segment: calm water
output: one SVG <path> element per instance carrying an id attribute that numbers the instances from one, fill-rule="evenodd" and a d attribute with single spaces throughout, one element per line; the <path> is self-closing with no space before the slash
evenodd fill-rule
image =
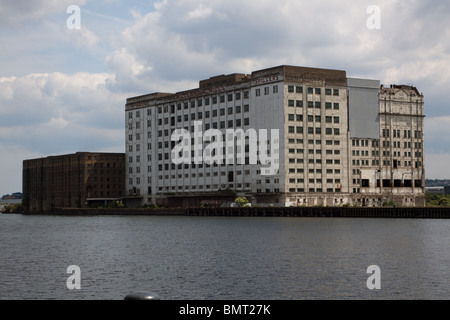
<path id="1" fill-rule="evenodd" d="M 127 294 L 139 291 L 151 291 L 160 295 L 163 300 L 194 299 L 276 299 L 450 299 L 450 221 L 443 220 L 261 218 L 171 217 L 68 217 L 42 216 L 0 215 L 0 299 L 107 299 L 122 300 Z M 81 267 L 81 290 L 69 291 L 66 285 L 67 269 L 71 264 Z M 373 291 L 367 289 L 366 282 L 369 276 L 366 272 L 369 265 L 378 265 L 381 269 L 381 290 Z"/>

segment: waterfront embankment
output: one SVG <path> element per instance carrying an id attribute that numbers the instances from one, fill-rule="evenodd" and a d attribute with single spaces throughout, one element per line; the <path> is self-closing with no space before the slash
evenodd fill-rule
<path id="1" fill-rule="evenodd" d="M 211 216 L 234 217 L 306 217 L 349 218 L 394 218 L 417 219 L 450 219 L 450 208 L 437 207 L 413 208 L 395 208 L 391 207 L 375 208 L 333 207 L 249 207 L 243 208 L 239 207 L 237 208 L 177 208 L 173 209 L 125 208 L 105 208 L 87 209 L 65 208 L 57 208 L 49 214 L 56 215 L 74 215 L 78 216 L 87 215 L 121 215 L 176 216 Z"/>

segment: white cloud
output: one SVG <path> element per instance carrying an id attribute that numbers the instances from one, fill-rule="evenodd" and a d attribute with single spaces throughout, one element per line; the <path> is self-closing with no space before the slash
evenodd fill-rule
<path id="1" fill-rule="evenodd" d="M 222 73 L 245 72 L 278 64 L 290 64 L 334 68 L 347 70 L 350 76 L 362 76 L 379 79 L 385 83 L 414 82 L 421 84 L 421 80 L 435 78 L 441 85 L 449 82 L 449 72 L 439 72 L 450 68 L 450 37 L 446 27 L 445 12 L 437 12 L 427 9 L 427 16 L 433 17 L 433 26 L 429 26 L 429 21 L 418 16 L 418 11 L 422 9 L 421 1 L 375 1 L 382 9 L 382 30 L 370 30 L 365 26 L 368 15 L 366 11 L 370 1 L 310 1 L 286 0 L 270 1 L 252 0 L 242 1 L 232 0 L 198 1 L 174 0 L 155 3 L 156 11 L 147 14 L 121 34 L 120 45 L 110 56 L 110 61 L 123 54 L 124 48 L 130 56 L 129 71 L 124 63 L 120 66 L 121 74 L 135 74 L 136 63 L 140 66 L 140 76 L 134 80 L 157 82 L 163 80 L 173 81 L 198 79 Z"/>
<path id="2" fill-rule="evenodd" d="M 207 7 L 202 4 L 201 3 L 198 7 L 188 13 L 187 17 L 189 18 L 187 19 L 196 19 L 205 18 L 209 16 L 210 16 L 213 11 L 211 8 Z"/>
<path id="3" fill-rule="evenodd" d="M 72 112 L 84 111 L 101 98 L 104 102 L 109 100 L 115 95 L 108 91 L 106 87 L 110 81 L 113 81 L 113 76 L 105 74 L 100 74 L 78 73 L 71 75 L 60 73 L 53 73 L 49 74 L 32 74 L 22 77 L 4 77 L 0 78 L 0 92 L 7 92 L 7 94 L 1 96 L 0 123 L 3 126 L 8 125 L 8 119 L 12 123 L 19 122 L 26 123 L 27 119 L 33 122 L 44 122 L 51 118 L 52 114 L 62 112 L 73 107 Z"/>
<path id="4" fill-rule="evenodd" d="M 66 12 L 67 7 L 73 4 L 74 0 L 35 0 L 31 1 L 25 0 L 0 0 L 0 26 L 19 27 L 25 24 L 34 23 L 39 23 L 47 17 L 57 12 L 67 13 Z M 77 0 L 77 5 L 81 5 L 85 4 L 86 0 Z"/>
<path id="5" fill-rule="evenodd" d="M 437 153 L 441 152 L 450 153 L 450 114 L 449 116 L 433 117 L 425 119 L 425 146 L 427 150 L 431 153 Z"/>
<path id="6" fill-rule="evenodd" d="M 0 92 L 8 92 L 8 95 L 0 95 L 0 143 L 11 146 L 15 145 L 36 152 L 52 153 L 71 152 L 87 149 L 105 148 L 109 147 L 116 148 L 122 144 L 123 140 L 118 138 L 117 132 L 123 133 L 123 121 L 124 107 L 126 96 L 112 92 L 108 88 L 114 80 L 113 76 L 106 74 L 99 74 L 79 73 L 71 75 L 60 73 L 50 74 L 33 74 L 23 77 L 6 77 L 0 78 Z"/>
<path id="7" fill-rule="evenodd" d="M 0 148 L 2 155 L 8 155 L 1 157 L 0 175 L 1 179 L 0 188 L 0 197 L 6 194 L 10 194 L 14 192 L 22 192 L 22 163 L 24 159 L 29 159 L 38 158 L 43 156 L 43 154 L 38 152 L 33 152 L 29 150 L 25 147 L 18 145 L 13 146 L 4 144 L 0 141 Z"/>
<path id="8" fill-rule="evenodd" d="M 80 48 L 87 49 L 95 48 L 99 41 L 99 39 L 94 32 L 90 31 L 87 27 L 82 27 L 84 28 L 76 29 L 69 29 L 65 28 L 64 31 L 65 33 L 68 37 L 68 41 L 72 42 L 73 43 Z"/>
<path id="9" fill-rule="evenodd" d="M 65 128 L 69 124 L 68 121 L 67 121 L 61 117 L 57 118 L 52 118 L 49 123 L 50 128 L 51 127 L 55 127 L 59 129 L 61 129 Z"/>

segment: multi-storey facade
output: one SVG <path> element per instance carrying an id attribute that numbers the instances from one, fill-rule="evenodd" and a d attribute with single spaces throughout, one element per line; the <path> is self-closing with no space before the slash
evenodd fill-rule
<path id="1" fill-rule="evenodd" d="M 418 95 L 420 109 L 414 109 L 416 114 L 398 115 L 407 107 L 395 107 L 399 103 L 393 95 L 386 94 L 377 81 L 347 78 L 345 71 L 287 66 L 282 66 L 253 72 L 251 75 L 237 74 L 214 77 L 200 82 L 199 88 L 179 93 L 157 93 L 126 99 L 126 191 L 129 204 L 141 205 L 152 203 L 177 206 L 197 205 L 220 199 L 229 199 L 236 195 L 245 195 L 255 204 L 298 206 L 338 206 L 347 204 L 376 205 L 391 199 L 391 195 L 403 196 L 411 201 L 395 200 L 404 204 L 417 204 L 416 198 L 423 196 L 423 184 L 418 184 L 416 180 L 423 180 L 423 158 L 403 156 L 410 151 L 403 150 L 402 156 L 396 157 L 392 152 L 386 153 L 386 142 L 381 135 L 384 129 L 423 132 L 423 97 Z M 418 166 L 409 180 L 405 172 L 398 171 L 399 161 L 416 166 L 415 158 Z M 423 155 L 423 138 L 415 141 L 416 153 Z M 392 179 L 391 188 L 377 187 L 377 179 L 382 184 L 385 179 Z M 399 189 L 394 188 L 401 173 L 403 186 Z M 239 140 L 239 129 L 247 136 L 246 140 Z M 210 155 L 214 155 L 215 162 L 204 161 Z M 178 154 L 184 156 L 181 162 L 174 161 Z M 250 139 L 252 131 L 256 133 L 257 141 Z M 208 137 L 210 131 L 214 133 L 215 138 Z M 175 135 L 180 129 L 185 135 Z M 383 102 L 389 107 L 382 110 Z M 411 125 L 417 129 L 405 129 Z M 237 144 L 227 144 L 230 140 Z"/>
<path id="2" fill-rule="evenodd" d="M 424 149 L 424 97 L 415 87 L 402 85 L 393 85 L 388 88 L 381 86 L 379 104 L 379 139 L 352 138 L 352 175 L 353 193 L 358 202 L 364 205 L 375 206 L 380 205 L 387 200 L 403 206 L 425 206 L 424 198 L 425 182 Z"/>
<path id="3" fill-rule="evenodd" d="M 122 199 L 124 195 L 125 167 L 125 154 L 119 153 L 92 153 L 78 152 L 80 153 L 28 160 L 23 161 L 23 202 L 26 212 L 50 212 L 55 208 L 62 207 L 83 208 L 88 207 L 91 202 L 105 202 Z"/>

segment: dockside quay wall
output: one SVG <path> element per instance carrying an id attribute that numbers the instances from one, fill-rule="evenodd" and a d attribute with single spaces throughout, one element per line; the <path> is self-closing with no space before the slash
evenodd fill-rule
<path id="1" fill-rule="evenodd" d="M 253 207 L 249 208 L 180 208 L 176 209 L 122 208 L 106 208 L 88 209 L 66 208 L 57 208 L 48 214 L 59 215 L 74 215 L 78 216 L 87 215 L 96 215 L 161 216 L 197 216 L 240 217 L 316 217 L 339 218 L 394 218 L 417 219 L 450 219 L 450 208 L 433 208 L 429 207 L 421 208 L 359 208 L 337 207 Z"/>
<path id="2" fill-rule="evenodd" d="M 428 218 L 437 219 L 450 219 L 450 208 L 350 208 L 328 207 L 289 207 L 285 208 L 273 207 L 267 208 L 194 208 L 186 209 L 189 216 L 252 216 L 275 217 L 324 217 L 347 218 L 419 218 L 424 219 Z"/>
<path id="3" fill-rule="evenodd" d="M 131 216 L 147 215 L 150 216 L 186 216 L 186 209 L 159 209 L 137 208 L 92 208 L 81 208 L 83 209 L 75 208 L 57 208 L 48 214 L 55 215 L 69 215 L 73 216 L 94 215 L 102 215 Z"/>

